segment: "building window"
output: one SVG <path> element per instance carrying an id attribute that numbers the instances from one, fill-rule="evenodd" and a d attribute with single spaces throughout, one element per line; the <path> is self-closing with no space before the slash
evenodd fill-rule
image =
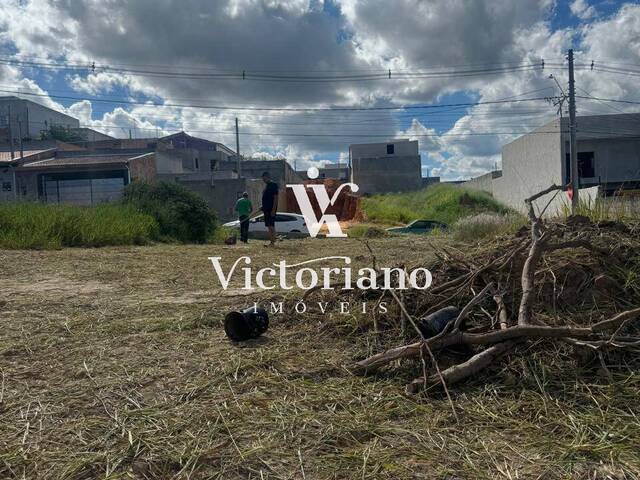
<path id="1" fill-rule="evenodd" d="M 199 170 L 199 161 L 197 157 L 195 157 L 195 170 Z"/>
<path id="2" fill-rule="evenodd" d="M 2 182 L 2 191 L 4 192 L 8 192 L 12 191 L 12 183 L 10 182 Z"/>
<path id="3" fill-rule="evenodd" d="M 596 176 L 595 171 L 595 159 L 594 152 L 579 152 L 577 154 L 579 178 L 593 178 Z M 571 166 L 570 153 L 566 153 L 566 183 L 569 183 L 571 180 Z"/>
<path id="4" fill-rule="evenodd" d="M 386 148 L 388 156 L 394 154 L 394 144 L 387 144 Z"/>
<path id="5" fill-rule="evenodd" d="M 594 152 L 578 152 L 578 166 L 579 176 L 583 178 L 590 178 L 595 177 Z"/>

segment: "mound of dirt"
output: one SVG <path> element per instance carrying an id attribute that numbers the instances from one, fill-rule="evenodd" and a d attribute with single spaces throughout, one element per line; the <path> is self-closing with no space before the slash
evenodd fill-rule
<path id="1" fill-rule="evenodd" d="M 339 221 L 348 221 L 356 218 L 360 211 L 360 197 L 352 193 L 345 187 L 332 206 L 331 204 L 325 213 L 330 214 L 335 214 Z M 346 182 L 336 179 L 319 179 L 305 181 L 305 185 L 314 185 L 324 184 L 330 199 L 332 198 L 339 187 Z M 293 213 L 301 213 L 298 203 L 291 189 L 287 189 L 287 210 Z M 323 212 L 321 213 L 317 200 L 313 194 L 309 196 L 313 208 L 317 218 L 320 218 Z"/>

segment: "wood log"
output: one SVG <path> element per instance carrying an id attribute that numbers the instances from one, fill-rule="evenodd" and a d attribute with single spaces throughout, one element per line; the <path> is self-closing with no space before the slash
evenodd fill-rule
<path id="1" fill-rule="evenodd" d="M 513 341 L 510 341 L 494 345 L 478 353 L 466 361 L 457 365 L 452 366 L 442 371 L 441 375 L 447 385 L 452 385 L 468 378 L 478 373 L 489 366 L 505 354 L 513 350 L 517 342 Z M 425 383 L 424 378 L 420 377 L 408 384 L 406 389 L 408 393 L 416 393 L 425 388 Z M 427 380 L 427 388 L 434 386 L 442 380 L 437 376 L 431 375 Z"/>

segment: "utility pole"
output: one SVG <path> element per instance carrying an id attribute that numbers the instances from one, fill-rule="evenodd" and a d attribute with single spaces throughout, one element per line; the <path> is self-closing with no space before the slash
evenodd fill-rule
<path id="1" fill-rule="evenodd" d="M 570 165 L 572 197 L 572 214 L 576 214 L 579 204 L 579 177 L 577 151 L 576 124 L 575 84 L 574 73 L 574 62 L 573 49 L 569 49 L 568 54 L 569 78 L 569 111 L 570 133 Z"/>
<path id="2" fill-rule="evenodd" d="M 12 106 L 8 105 L 8 128 L 9 138 L 10 148 L 11 160 L 13 160 L 15 155 L 14 152 L 14 143 L 13 134 L 11 126 L 11 107 Z"/>
<path id="3" fill-rule="evenodd" d="M 22 124 L 22 119 L 18 119 L 19 140 L 20 152 L 20 159 L 22 160 L 24 155 L 23 146 Z"/>
<path id="4" fill-rule="evenodd" d="M 239 136 L 238 119 L 236 116 L 235 121 L 235 128 L 236 142 L 237 164 L 237 173 L 239 179 L 241 176 L 241 164 L 240 151 Z"/>

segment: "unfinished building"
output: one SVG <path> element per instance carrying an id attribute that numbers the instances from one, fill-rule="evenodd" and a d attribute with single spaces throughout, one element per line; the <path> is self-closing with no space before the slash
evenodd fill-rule
<path id="1" fill-rule="evenodd" d="M 360 195 L 376 194 L 417 190 L 422 188 L 421 163 L 418 141 L 402 140 L 398 140 L 388 143 L 374 143 L 350 145 L 349 150 L 350 172 L 350 181 L 358 185 Z"/>

